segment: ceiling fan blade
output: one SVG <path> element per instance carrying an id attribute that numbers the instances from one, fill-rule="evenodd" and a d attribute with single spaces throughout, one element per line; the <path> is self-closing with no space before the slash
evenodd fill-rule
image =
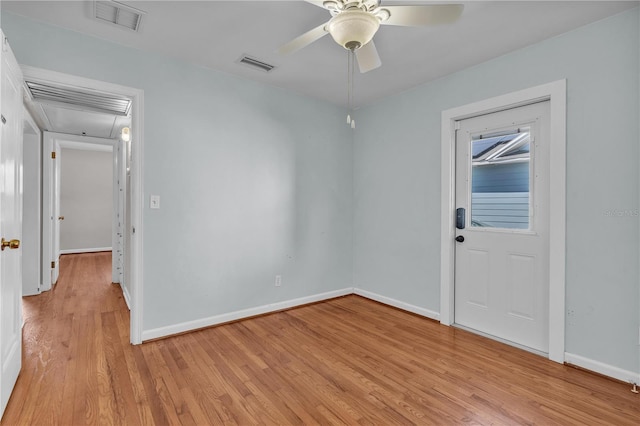
<path id="1" fill-rule="evenodd" d="M 306 2 L 322 8 L 326 8 L 324 5 L 324 4 L 326 0 L 303 0 Z"/>
<path id="2" fill-rule="evenodd" d="M 365 73 L 381 66 L 381 61 L 374 43 L 373 40 L 368 43 L 355 51 L 355 52 L 359 67 L 361 73 Z"/>
<path id="3" fill-rule="evenodd" d="M 304 47 L 310 44 L 319 39 L 328 33 L 325 29 L 327 23 L 323 23 L 323 24 L 311 30 L 292 40 L 279 48 L 277 51 L 279 54 L 284 55 L 291 54 Z"/>
<path id="4" fill-rule="evenodd" d="M 388 10 L 391 16 L 387 19 L 380 23 L 386 25 L 407 26 L 420 26 L 444 24 L 455 22 L 460 16 L 464 8 L 462 4 L 449 4 L 447 5 L 429 5 L 385 6 L 381 8 Z"/>

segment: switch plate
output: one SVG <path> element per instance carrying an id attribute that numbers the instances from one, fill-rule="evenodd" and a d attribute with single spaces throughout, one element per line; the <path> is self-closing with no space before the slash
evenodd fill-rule
<path id="1" fill-rule="evenodd" d="M 151 195 L 150 198 L 150 208 L 153 209 L 159 209 L 160 207 L 160 196 L 158 195 Z"/>

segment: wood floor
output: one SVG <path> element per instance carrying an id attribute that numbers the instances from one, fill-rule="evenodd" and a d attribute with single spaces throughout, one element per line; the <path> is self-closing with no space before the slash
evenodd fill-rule
<path id="1" fill-rule="evenodd" d="M 59 282 L 54 291 L 25 299 L 24 366 L 1 424 L 47 425 L 118 424 L 129 425 L 316 424 L 435 425 L 449 424 L 636 425 L 640 424 L 640 396 L 630 393 L 630 386 L 548 361 L 535 355 L 355 296 L 347 297 L 136 346 L 130 346 L 128 313 L 119 286 L 110 284 L 110 253 L 63 255 Z"/>

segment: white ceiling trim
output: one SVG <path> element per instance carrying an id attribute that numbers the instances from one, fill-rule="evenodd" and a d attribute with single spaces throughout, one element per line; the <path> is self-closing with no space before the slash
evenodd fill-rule
<path id="1" fill-rule="evenodd" d="M 112 152 L 115 144 L 119 142 L 119 139 L 101 138 L 68 134 L 53 132 L 49 132 L 56 140 L 62 149 L 71 149 L 95 151 Z"/>

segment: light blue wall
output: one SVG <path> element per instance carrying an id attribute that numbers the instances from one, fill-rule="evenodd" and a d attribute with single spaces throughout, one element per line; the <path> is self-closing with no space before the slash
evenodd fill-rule
<path id="1" fill-rule="evenodd" d="M 564 78 L 568 82 L 567 187 L 567 260 L 566 281 L 567 309 L 576 313 L 566 320 L 566 351 L 631 371 L 638 371 L 639 222 L 637 216 L 615 216 L 614 211 L 638 212 L 638 178 L 639 56 L 638 9 L 622 14 L 506 55 L 382 101 L 359 111 L 354 154 L 354 286 L 438 312 L 440 296 L 440 119 L 443 110 Z"/>
<path id="2" fill-rule="evenodd" d="M 638 168 L 639 64 L 638 15 L 637 9 L 465 70 L 359 110 L 353 153 L 349 128 L 325 124 L 344 121 L 342 109 L 251 82 L 3 13 L 2 24 L 21 63 L 145 89 L 145 201 L 151 193 L 162 195 L 162 209 L 144 212 L 145 240 L 145 294 L 144 329 L 152 328 L 349 286 L 353 283 L 360 288 L 439 312 L 440 212 L 440 119 L 442 110 L 563 78 L 568 80 L 567 308 L 576 312 L 567 322 L 566 351 L 629 370 L 638 371 L 638 275 L 640 227 L 637 216 L 618 216 L 616 212 L 637 211 L 640 191 Z M 276 273 L 283 273 L 283 286 L 276 291 L 272 284 Z"/>
<path id="3" fill-rule="evenodd" d="M 9 14 L 3 13 L 2 26 L 20 63 L 143 89 L 145 100 L 144 215 L 144 326 L 146 330 L 352 286 L 352 158 L 351 129 L 344 125 L 343 111 L 335 106 L 147 52 L 139 51 Z M 161 210 L 148 210 L 149 194 L 161 195 Z M 274 287 L 275 274 L 282 274 L 282 287 Z"/>

